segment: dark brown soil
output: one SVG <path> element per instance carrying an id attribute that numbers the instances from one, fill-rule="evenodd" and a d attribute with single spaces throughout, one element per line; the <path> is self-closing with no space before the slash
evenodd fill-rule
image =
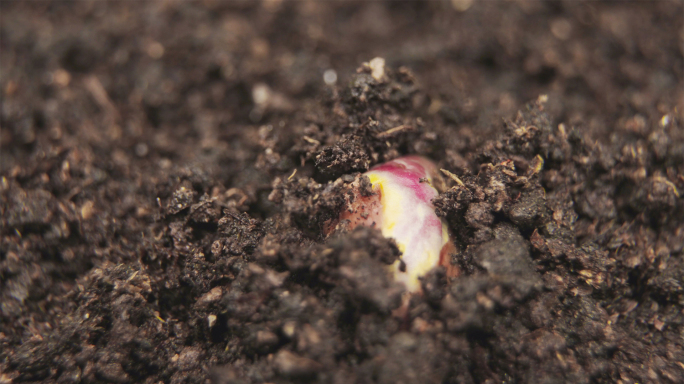
<path id="1" fill-rule="evenodd" d="M 684 8 L 681 1 L 625 2 L 481 2 L 455 1 L 368 3 L 263 1 L 0 2 L 0 126 L 0 383 L 38 382 L 79 383 L 684 383 Z M 391 314 L 400 304 L 402 288 L 385 275 L 386 266 L 400 255 L 394 243 L 367 227 L 325 238 L 324 223 L 338 216 L 355 175 L 376 164 L 406 154 L 421 154 L 460 177 L 463 187 L 447 178 L 447 189 L 434 201 L 437 213 L 447 219 L 458 250 L 451 259 L 465 273 L 450 282 L 438 268 L 423 279 L 423 295 L 414 295 L 404 318 Z M 364 64 L 376 56 L 386 58 L 385 77 L 377 81 Z"/>

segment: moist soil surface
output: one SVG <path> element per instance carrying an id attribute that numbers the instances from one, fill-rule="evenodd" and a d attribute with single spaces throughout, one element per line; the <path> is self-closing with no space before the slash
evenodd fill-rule
<path id="1" fill-rule="evenodd" d="M 1 125 L 0 186 L 0 383 L 684 383 L 684 184 L 683 7 L 681 1 L 627 2 L 455 1 L 368 3 L 266 1 L 0 2 Z M 402 287 L 387 275 L 387 266 L 401 256 L 395 244 L 371 227 L 327 232 L 353 194 L 351 184 L 374 165 L 408 154 L 425 156 L 449 172 L 433 205 L 447 223 L 456 248 L 450 259 L 461 275 L 449 279 L 441 266 L 422 278 L 422 290 L 402 306 Z"/>

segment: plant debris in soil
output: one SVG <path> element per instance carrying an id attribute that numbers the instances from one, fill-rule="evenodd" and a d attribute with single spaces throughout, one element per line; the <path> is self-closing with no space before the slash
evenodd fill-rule
<path id="1" fill-rule="evenodd" d="M 399 2 L 44 2 L 1 2 L 0 221 L 0 382 L 97 383 L 684 383 L 684 173 L 683 10 L 681 2 Z M 327 229 L 353 197 L 352 186 L 369 167 L 407 154 L 425 155 L 446 171 L 434 209 L 447 223 L 456 249 L 450 259 L 462 275 L 449 279 L 441 266 L 422 277 L 422 291 L 402 304 L 404 288 L 387 274 L 387 267 L 402 256 L 395 243 L 373 228 L 340 229 L 327 237 Z"/>

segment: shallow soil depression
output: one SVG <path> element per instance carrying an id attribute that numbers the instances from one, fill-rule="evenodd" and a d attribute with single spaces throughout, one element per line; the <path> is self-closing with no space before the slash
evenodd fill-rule
<path id="1" fill-rule="evenodd" d="M 684 383 L 684 4 L 681 0 L 641 2 L 435 0 L 428 2 L 204 1 L 0 1 L 0 383 L 196 383 L 200 384 L 343 383 Z M 441 171 L 429 181 L 439 193 L 430 201 L 451 245 L 446 263 L 422 276 L 417 291 L 409 295 L 388 270 L 402 267 L 402 242 L 384 237 L 379 227 L 353 226 L 343 212 L 373 196 L 373 184 L 363 174 L 375 166 L 405 156 L 423 156 Z"/>

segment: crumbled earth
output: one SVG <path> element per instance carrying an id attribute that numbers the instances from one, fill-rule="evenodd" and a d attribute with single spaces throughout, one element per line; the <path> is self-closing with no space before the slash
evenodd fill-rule
<path id="1" fill-rule="evenodd" d="M 211 1 L 195 2 L 0 2 L 0 383 L 626 383 L 680 383 L 684 381 L 684 10 L 682 1 L 634 2 L 518 1 L 351 2 Z M 353 195 L 351 187 L 370 166 L 410 153 L 428 157 L 446 171 L 433 205 L 447 222 L 456 247 L 451 261 L 463 272 L 451 280 L 440 267 L 422 278 L 422 294 L 407 297 L 385 271 L 401 256 L 394 242 L 371 228 L 328 230 Z"/>

